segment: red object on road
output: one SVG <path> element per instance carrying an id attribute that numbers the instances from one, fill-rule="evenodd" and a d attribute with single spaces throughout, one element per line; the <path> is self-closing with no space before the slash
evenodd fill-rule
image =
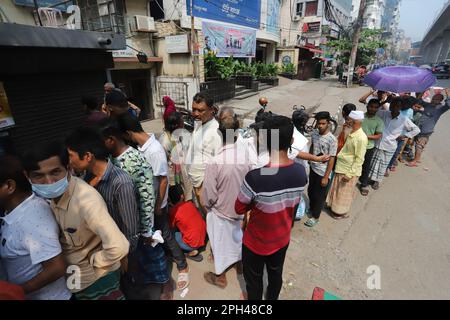
<path id="1" fill-rule="evenodd" d="M 333 295 L 327 292 L 324 289 L 317 287 L 313 290 L 312 300 L 341 300 L 340 298 Z"/>

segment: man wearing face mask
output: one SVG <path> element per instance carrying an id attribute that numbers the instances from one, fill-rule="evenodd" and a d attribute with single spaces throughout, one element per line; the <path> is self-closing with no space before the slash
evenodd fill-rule
<path id="1" fill-rule="evenodd" d="M 2 222 L 0 238 L 0 254 L 7 276 L 7 280 L 12 284 L 19 285 L 28 300 L 70 300 L 71 294 L 67 288 L 65 278 L 66 266 L 59 241 L 59 229 L 49 206 L 46 202 L 33 194 L 30 183 L 24 175 L 22 165 L 16 157 L 10 156 L 0 156 L 0 210 L 5 210 L 5 215 L 1 218 Z"/>
<path id="2" fill-rule="evenodd" d="M 65 259 L 68 265 L 68 274 L 67 285 L 76 300 L 116 300 L 123 299 L 123 295 L 119 288 L 121 260 L 128 254 L 129 244 L 125 237 L 120 231 L 109 213 L 102 197 L 95 189 L 79 178 L 71 176 L 68 169 L 69 160 L 67 151 L 61 143 L 54 142 L 34 146 L 24 154 L 23 163 L 26 174 L 32 185 L 32 189 L 38 196 L 51 200 L 51 207 L 60 229 L 60 241 Z"/>
<path id="3" fill-rule="evenodd" d="M 421 157 L 425 147 L 434 131 L 434 129 L 441 116 L 445 113 L 450 109 L 450 89 L 445 89 L 447 97 L 446 103 L 443 105 L 444 96 L 440 93 L 433 96 L 431 103 L 428 103 L 422 100 L 415 100 L 416 105 L 413 109 L 417 112 L 421 114 L 420 123 L 419 127 L 421 131 L 420 134 L 415 137 L 415 156 L 414 160 L 406 164 L 407 166 L 412 167 L 417 167 L 421 161 Z"/>
<path id="4" fill-rule="evenodd" d="M 197 203 L 201 208 L 201 198 L 203 181 L 207 162 L 213 157 L 217 155 L 222 146 L 222 139 L 218 131 L 219 125 L 215 117 L 215 110 L 212 99 L 203 93 L 198 93 L 193 97 L 192 114 L 196 121 L 195 128 L 192 135 L 186 159 L 188 170 L 188 174 L 194 188 Z M 205 210 L 203 208 L 203 214 L 205 214 Z"/>

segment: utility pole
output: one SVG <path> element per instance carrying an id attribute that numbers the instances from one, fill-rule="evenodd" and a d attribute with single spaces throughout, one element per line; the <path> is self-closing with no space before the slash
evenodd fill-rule
<path id="1" fill-rule="evenodd" d="M 191 50 L 192 60 L 193 72 L 194 78 L 197 78 L 198 76 L 197 70 L 197 66 L 196 59 L 197 61 L 197 56 L 194 55 L 195 47 L 195 25 L 193 13 L 193 0 L 190 0 L 190 6 L 191 26 Z"/>
<path id="2" fill-rule="evenodd" d="M 349 88 L 352 84 L 353 75 L 358 47 L 359 43 L 362 26 L 363 24 L 364 14 L 366 10 L 366 0 L 361 0 L 359 10 L 358 17 L 355 23 L 353 37 L 353 46 L 351 52 L 348 69 L 347 82 L 347 88 Z"/>

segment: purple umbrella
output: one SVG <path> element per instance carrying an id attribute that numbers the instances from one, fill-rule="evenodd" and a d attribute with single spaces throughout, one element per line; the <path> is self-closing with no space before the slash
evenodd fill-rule
<path id="1" fill-rule="evenodd" d="M 434 75 L 429 70 L 415 67 L 405 66 L 392 66 L 378 69 L 369 73 L 364 79 L 364 83 L 365 83 L 375 89 L 397 93 L 416 92 L 423 92 L 434 85 L 437 81 Z"/>

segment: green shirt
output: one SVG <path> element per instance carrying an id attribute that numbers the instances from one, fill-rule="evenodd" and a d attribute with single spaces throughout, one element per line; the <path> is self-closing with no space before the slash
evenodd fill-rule
<path id="1" fill-rule="evenodd" d="M 366 112 L 365 117 L 365 118 L 362 124 L 362 128 L 364 132 L 367 136 L 371 136 L 377 134 L 383 133 L 384 127 L 384 123 L 382 119 L 378 116 L 376 115 L 372 117 L 369 117 Z M 368 141 L 367 150 L 374 148 L 375 144 L 375 140 L 371 140 L 369 139 Z"/>
<path id="2" fill-rule="evenodd" d="M 153 234 L 154 216 L 154 210 L 156 201 L 153 184 L 153 172 L 150 165 L 139 151 L 131 147 L 129 147 L 125 152 L 118 157 L 112 159 L 113 164 L 128 173 L 132 180 L 138 192 L 139 200 L 140 232 L 144 237 L 149 237 Z"/>
<path id="3" fill-rule="evenodd" d="M 367 136 L 361 128 L 355 132 L 350 134 L 349 135 L 342 149 L 337 156 L 335 172 L 340 174 L 344 174 L 348 178 L 357 177 L 361 176 L 363 162 L 364 164 L 366 150 L 368 142 Z"/>

